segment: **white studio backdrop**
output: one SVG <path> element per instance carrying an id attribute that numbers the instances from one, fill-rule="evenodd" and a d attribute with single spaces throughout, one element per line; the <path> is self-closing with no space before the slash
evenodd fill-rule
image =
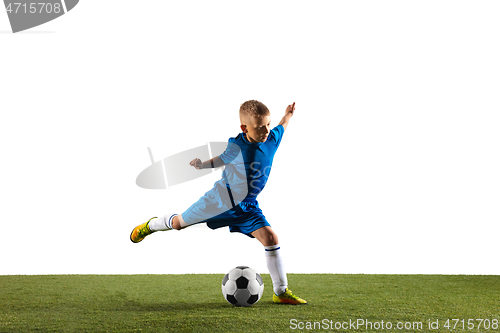
<path id="1" fill-rule="evenodd" d="M 225 229 L 212 231 L 205 226 L 154 234 L 138 245 L 129 242 L 131 229 L 153 216 L 183 211 L 213 186 L 220 172 L 165 190 L 144 190 L 135 185 L 136 176 L 151 163 L 147 147 L 151 147 L 155 160 L 213 141 L 225 141 L 239 132 L 238 106 L 248 99 L 259 99 L 271 109 L 273 127 L 279 123 L 287 105 L 296 102 L 296 110 L 277 153 L 269 181 L 258 202 L 279 237 L 288 273 L 500 274 L 497 264 L 500 186 L 499 127 L 500 60 L 498 2 L 432 1 L 406 2 L 395 1 L 305 2 L 163 1 L 140 3 L 113 0 L 104 2 L 81 1 L 75 9 L 63 17 L 22 33 L 10 34 L 7 15 L 0 11 L 0 71 L 1 206 L 0 210 L 2 263 L 0 274 L 108 274 L 223 273 L 238 265 L 249 265 L 267 274 L 263 248 L 257 241 Z"/>

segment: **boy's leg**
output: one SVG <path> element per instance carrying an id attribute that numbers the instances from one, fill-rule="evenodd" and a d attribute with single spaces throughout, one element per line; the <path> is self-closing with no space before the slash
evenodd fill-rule
<path id="1" fill-rule="evenodd" d="M 280 249 L 277 236 L 270 226 L 265 226 L 253 232 L 252 235 L 261 242 L 265 249 L 266 261 L 273 283 L 273 289 L 275 294 L 279 295 L 286 291 L 287 285 L 287 280 Z"/>
<path id="2" fill-rule="evenodd" d="M 284 267 L 277 235 L 274 232 L 271 227 L 265 226 L 254 231 L 250 234 L 258 239 L 263 245 L 265 250 L 267 266 L 269 270 L 273 284 L 273 288 L 274 292 L 273 299 L 275 303 L 302 304 L 307 304 L 306 301 L 292 294 L 290 290 L 287 287 L 287 279 Z"/>
<path id="3" fill-rule="evenodd" d="M 182 215 L 174 214 L 168 214 L 160 218 L 153 217 L 147 222 L 135 227 L 130 236 L 131 242 L 137 243 L 143 240 L 147 236 L 157 231 L 166 231 L 174 229 L 179 230 L 186 228 L 191 225 L 186 224 L 182 218 Z"/>
<path id="4" fill-rule="evenodd" d="M 175 216 L 172 222 L 172 225 L 173 229 L 180 230 L 190 226 L 191 225 L 186 224 L 183 219 L 182 216 L 182 214 Z"/>
<path id="5" fill-rule="evenodd" d="M 154 217 L 142 224 L 134 228 L 130 236 L 131 241 L 134 243 L 138 243 L 142 241 L 145 237 L 157 231 L 163 231 L 172 230 L 173 228 L 172 224 L 174 219 L 179 215 L 176 214 L 168 214 L 160 218 Z"/>
<path id="6" fill-rule="evenodd" d="M 165 231 L 172 230 L 173 228 L 172 223 L 175 218 L 178 214 L 168 214 L 160 218 L 158 218 L 150 220 L 149 224 L 149 228 L 154 232 L 155 231 Z"/>
<path id="7" fill-rule="evenodd" d="M 221 200 L 218 194 L 218 190 L 215 186 L 196 202 L 192 205 L 182 214 L 168 214 L 159 219 L 155 217 L 151 219 L 147 222 L 135 227 L 131 234 L 130 238 L 132 242 L 137 243 L 143 240 L 147 236 L 157 231 L 165 231 L 175 229 L 180 230 L 192 225 L 203 222 L 228 210 L 229 209 L 221 204 Z"/>
<path id="8" fill-rule="evenodd" d="M 165 231 L 174 229 L 179 230 L 184 229 L 190 225 L 186 224 L 182 218 L 182 214 L 168 214 L 163 217 L 159 219 L 151 220 L 149 225 L 152 231 Z"/>

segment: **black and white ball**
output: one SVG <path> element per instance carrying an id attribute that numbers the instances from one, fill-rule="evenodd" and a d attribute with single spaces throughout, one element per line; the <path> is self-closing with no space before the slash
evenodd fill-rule
<path id="1" fill-rule="evenodd" d="M 263 294 L 264 284 L 261 276 L 252 268 L 245 266 L 239 266 L 229 271 L 224 277 L 222 283 L 222 292 L 225 299 L 234 306 L 250 306 L 258 302 Z"/>

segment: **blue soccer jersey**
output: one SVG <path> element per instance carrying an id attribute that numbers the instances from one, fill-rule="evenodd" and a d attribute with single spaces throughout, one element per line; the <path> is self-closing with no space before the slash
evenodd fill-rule
<path id="1" fill-rule="evenodd" d="M 271 171 L 272 164 L 274 156 L 279 146 L 284 133 L 284 126 L 278 125 L 270 131 L 268 138 L 265 142 L 252 143 L 248 141 L 245 134 L 241 133 L 235 138 L 230 138 L 225 152 L 219 156 L 226 166 L 221 182 L 232 191 L 235 196 L 235 187 L 241 186 L 246 188 L 236 192 L 241 196 L 239 202 L 245 202 L 256 201 L 257 196 L 264 188 Z"/>

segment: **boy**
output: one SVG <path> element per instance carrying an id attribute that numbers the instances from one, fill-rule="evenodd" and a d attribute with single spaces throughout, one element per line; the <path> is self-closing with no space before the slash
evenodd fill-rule
<path id="1" fill-rule="evenodd" d="M 256 198 L 266 184 L 271 168 L 274 155 L 295 109 L 295 102 L 286 108 L 285 115 L 277 126 L 270 130 L 270 112 L 264 104 L 254 99 L 241 104 L 240 111 L 241 133 L 235 138 L 230 138 L 225 153 L 203 162 L 197 158 L 193 159 L 189 164 L 197 169 L 225 167 L 223 178 L 214 184 L 214 188 L 208 192 L 182 214 L 168 214 L 159 219 L 154 217 L 147 222 L 136 227 L 132 232 L 130 237 L 132 242 L 137 243 L 141 241 L 148 235 L 156 231 L 162 231 L 175 229 L 180 230 L 197 223 L 206 223 L 212 229 L 228 226 L 231 232 L 239 232 L 260 241 L 265 249 L 267 265 L 273 282 L 273 302 L 284 304 L 307 304 L 306 301 L 294 295 L 287 287 L 287 279 L 282 260 L 277 236 L 267 221 L 258 205 Z"/>

